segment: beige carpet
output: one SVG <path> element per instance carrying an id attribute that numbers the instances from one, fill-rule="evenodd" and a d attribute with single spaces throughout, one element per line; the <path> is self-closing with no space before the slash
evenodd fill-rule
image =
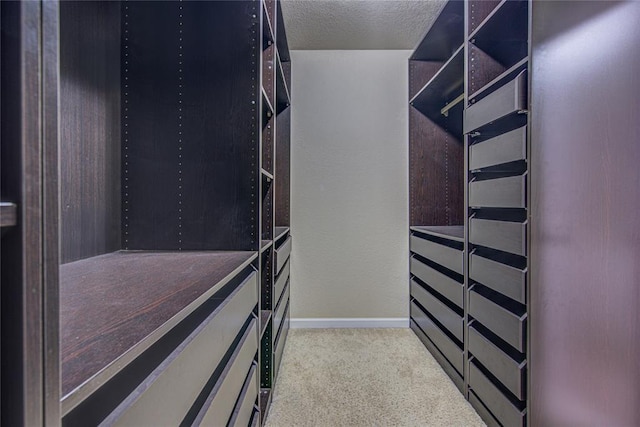
<path id="1" fill-rule="evenodd" d="M 299 329 L 290 331 L 266 424 L 269 427 L 314 426 L 322 427 L 347 426 L 484 426 L 483 422 L 410 329 Z"/>

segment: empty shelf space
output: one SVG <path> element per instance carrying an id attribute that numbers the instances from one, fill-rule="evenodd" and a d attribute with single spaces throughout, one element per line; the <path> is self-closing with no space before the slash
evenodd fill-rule
<path id="1" fill-rule="evenodd" d="M 411 226 L 410 228 L 411 230 L 431 235 L 442 238 L 454 240 L 460 242 L 464 242 L 464 228 L 463 224 L 458 226 Z"/>
<path id="2" fill-rule="evenodd" d="M 276 114 L 278 114 L 288 107 L 290 104 L 290 96 L 289 91 L 285 77 L 284 71 L 282 65 L 279 54 L 276 52 L 276 95 Z"/>
<path id="3" fill-rule="evenodd" d="M 224 285 L 234 278 L 256 258 L 256 252 L 169 252 L 119 251 L 65 264 L 60 267 L 60 353 L 62 373 L 62 393 L 64 397 L 118 359 L 121 366 L 127 363 L 122 359 L 126 352 L 131 359 L 158 339 L 168 330 L 189 314 Z"/>
<path id="4" fill-rule="evenodd" d="M 450 1 L 445 4 L 419 44 L 415 49 L 410 59 L 414 60 L 437 61 L 444 61 L 464 42 L 464 2 L 460 1 Z"/>
<path id="5" fill-rule="evenodd" d="M 9 227 L 17 225 L 17 205 L 13 203 L 7 202 L 0 202 L 0 227 Z"/>
<path id="6" fill-rule="evenodd" d="M 272 317 L 272 311 L 270 310 L 261 310 L 260 313 L 260 317 L 261 321 L 260 326 L 261 327 L 260 338 L 262 338 L 267 328 L 267 326 Z"/>
<path id="7" fill-rule="evenodd" d="M 450 104 L 454 104 L 460 101 L 460 96 L 463 92 L 464 74 L 464 51 L 463 46 L 460 46 L 453 55 L 442 67 L 410 101 L 415 108 L 435 121 L 439 123 L 440 116 L 447 115 L 448 110 L 452 108 Z"/>
<path id="8" fill-rule="evenodd" d="M 278 241 L 279 240 L 283 237 L 290 231 L 289 227 L 280 226 L 276 226 L 274 229 L 274 237 L 275 235 L 274 241 Z"/>

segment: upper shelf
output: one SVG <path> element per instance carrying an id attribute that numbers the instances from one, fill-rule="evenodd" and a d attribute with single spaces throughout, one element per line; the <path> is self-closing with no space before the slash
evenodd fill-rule
<path id="1" fill-rule="evenodd" d="M 469 41 L 500 63 L 505 67 L 510 67 L 528 55 L 528 2 L 524 0 L 503 0 L 479 25 L 469 36 Z"/>
<path id="2" fill-rule="evenodd" d="M 17 208 L 16 204 L 8 202 L 0 202 L 0 227 L 9 227 L 17 225 Z"/>
<path id="3" fill-rule="evenodd" d="M 438 237 L 456 241 L 460 242 L 464 242 L 464 225 L 458 226 L 411 226 L 410 228 L 411 230 L 431 235 Z"/>
<path id="4" fill-rule="evenodd" d="M 266 8 L 263 8 L 263 39 L 262 37 L 263 47 L 262 45 L 263 50 L 272 45 L 274 40 L 274 36 L 273 27 Z"/>
<path id="5" fill-rule="evenodd" d="M 263 87 L 261 91 L 262 95 L 262 112 L 263 126 L 267 125 L 266 124 L 274 114 L 274 110 L 270 100 L 264 88 Z"/>
<path id="6" fill-rule="evenodd" d="M 464 41 L 464 2 L 460 0 L 453 0 L 446 3 L 436 19 L 414 51 L 410 59 L 414 60 L 433 61 L 446 61 Z"/>
<path id="7" fill-rule="evenodd" d="M 71 409 L 98 384 L 102 384 L 139 355 L 243 270 L 257 257 L 257 252 L 168 252 L 119 251 L 61 265 L 60 270 L 60 344 L 62 404 L 64 414 Z"/>

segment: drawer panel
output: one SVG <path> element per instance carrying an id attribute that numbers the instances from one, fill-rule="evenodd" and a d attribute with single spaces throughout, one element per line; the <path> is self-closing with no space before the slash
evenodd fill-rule
<path id="1" fill-rule="evenodd" d="M 246 280 L 233 291 L 231 295 L 168 356 L 104 421 L 104 425 L 179 425 L 208 380 L 241 330 L 245 322 L 258 302 L 256 273 L 252 273 Z"/>
<path id="2" fill-rule="evenodd" d="M 461 308 L 463 308 L 464 294 L 463 284 L 460 283 L 446 275 L 441 273 L 418 260 L 412 257 L 410 261 L 410 269 L 411 273 L 430 286 Z"/>
<path id="3" fill-rule="evenodd" d="M 469 314 L 494 333 L 500 337 L 519 351 L 525 353 L 526 314 L 519 316 L 504 308 L 474 291 L 469 291 Z"/>
<path id="4" fill-rule="evenodd" d="M 273 340 L 275 341 L 277 333 L 281 326 L 282 320 L 284 319 L 285 311 L 289 301 L 289 296 L 290 288 L 287 280 L 287 284 L 283 293 L 283 297 L 281 299 L 277 308 L 273 313 Z"/>
<path id="5" fill-rule="evenodd" d="M 463 251 L 459 250 L 424 239 L 414 235 L 410 237 L 410 250 L 449 269 L 463 275 Z"/>
<path id="6" fill-rule="evenodd" d="M 474 393 L 473 391 L 469 391 L 469 402 L 479 415 L 488 427 L 502 427 L 500 424 L 479 399 Z"/>
<path id="7" fill-rule="evenodd" d="M 470 254 L 469 277 L 473 280 L 478 282 L 521 303 L 526 304 L 526 271 L 495 261 L 474 254 Z"/>
<path id="8" fill-rule="evenodd" d="M 275 250 L 276 264 L 276 276 L 280 272 L 289 258 L 292 246 L 292 238 L 293 237 L 289 236 L 282 245 L 281 245 Z"/>
<path id="9" fill-rule="evenodd" d="M 469 157 L 469 170 L 476 170 L 502 164 L 526 159 L 526 137 L 527 127 L 525 126 L 520 128 L 507 132 L 498 136 L 470 146 Z"/>
<path id="10" fill-rule="evenodd" d="M 213 425 L 221 420 L 228 420 L 232 413 L 234 406 L 243 386 L 247 373 L 250 369 L 258 349 L 257 336 L 257 321 L 253 320 L 237 349 L 234 353 L 229 363 L 221 375 L 209 396 L 203 405 L 194 423 L 196 425 Z"/>
<path id="11" fill-rule="evenodd" d="M 288 281 L 290 273 L 290 264 L 288 260 L 276 280 L 274 286 L 273 299 L 274 307 L 278 303 L 281 297 L 284 290 L 285 286 Z"/>
<path id="12" fill-rule="evenodd" d="M 481 363 L 485 367 L 517 397 L 521 400 L 525 400 L 525 370 L 526 362 L 518 363 L 490 341 L 474 328 L 470 325 L 468 338 L 469 340 L 469 350 Z"/>
<path id="13" fill-rule="evenodd" d="M 525 413 L 519 409 L 503 394 L 491 382 L 475 365 L 472 361 L 469 365 L 469 385 L 471 389 L 497 419 L 500 423 L 506 426 L 523 426 L 525 421 Z"/>
<path id="14" fill-rule="evenodd" d="M 277 342 L 275 346 L 274 359 L 274 378 L 277 377 L 282 359 L 283 352 L 285 347 L 288 334 L 289 326 L 289 306 L 287 305 L 283 322 L 281 330 L 278 335 Z"/>
<path id="15" fill-rule="evenodd" d="M 252 427 L 257 427 L 259 426 L 260 414 L 258 411 L 254 411 L 252 415 L 251 426 Z"/>
<path id="16" fill-rule="evenodd" d="M 250 424 L 258 394 L 257 371 L 257 367 L 254 363 L 252 366 L 239 398 L 238 403 L 235 409 L 232 417 L 228 425 L 235 427 L 246 427 Z M 202 424 L 212 426 L 219 422 L 219 418 L 212 418 L 210 424 Z"/>
<path id="17" fill-rule="evenodd" d="M 429 292 L 412 279 L 411 281 L 411 296 L 417 300 L 420 304 L 450 332 L 461 341 L 463 341 L 463 318 L 454 311 L 448 307 Z"/>
<path id="18" fill-rule="evenodd" d="M 410 313 L 411 317 L 422 330 L 435 345 L 441 353 L 445 356 L 448 361 L 459 373 L 463 373 L 463 350 L 445 334 L 440 329 L 414 302 L 411 302 L 411 306 Z"/>
<path id="19" fill-rule="evenodd" d="M 515 78 L 465 110 L 464 123 L 464 133 L 468 133 L 510 114 L 527 109 L 527 92 L 526 71 L 523 71 Z"/>
<path id="20" fill-rule="evenodd" d="M 515 176 L 471 182 L 469 185 L 469 207 L 475 207 L 517 208 L 526 208 L 526 175 Z"/>
<path id="21" fill-rule="evenodd" d="M 471 218 L 469 225 L 469 238 L 470 242 L 476 244 L 523 256 L 526 256 L 526 232 L 527 222 L 512 222 Z"/>

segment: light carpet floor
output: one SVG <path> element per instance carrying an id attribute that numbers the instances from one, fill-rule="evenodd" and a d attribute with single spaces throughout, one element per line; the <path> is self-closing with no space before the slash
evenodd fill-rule
<path id="1" fill-rule="evenodd" d="M 316 427 L 357 426 L 485 426 L 482 421 L 416 336 L 410 329 L 290 329 L 266 425 L 268 427 L 312 426 Z"/>

